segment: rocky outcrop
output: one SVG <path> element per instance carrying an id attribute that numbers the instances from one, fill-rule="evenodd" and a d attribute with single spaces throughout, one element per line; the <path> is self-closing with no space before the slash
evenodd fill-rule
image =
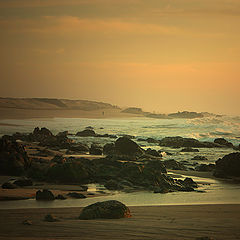
<path id="1" fill-rule="evenodd" d="M 104 218 L 105 219 L 117 219 L 122 218 L 131 217 L 130 211 L 129 208 L 122 203 L 118 201 L 114 200 L 108 200 L 110 201 L 99 202 L 92 204 L 84 208 L 83 209 L 79 217 L 79 219 L 85 220 L 94 219 Z"/>
<path id="2" fill-rule="evenodd" d="M 146 150 L 146 154 L 157 157 L 162 157 L 162 155 L 157 151 L 153 149 L 149 148 Z"/>
<path id="3" fill-rule="evenodd" d="M 102 155 L 103 151 L 102 147 L 98 145 L 94 144 L 92 144 L 90 148 L 89 153 L 92 155 Z"/>
<path id="4" fill-rule="evenodd" d="M 13 140 L 10 140 L 7 138 L 2 137 L 0 140 L 0 174 L 7 175 L 13 175 L 17 176 L 22 174 L 26 171 L 25 170 L 29 168 L 31 164 L 31 159 L 28 157 L 23 145 Z"/>
<path id="5" fill-rule="evenodd" d="M 223 178 L 230 177 L 240 177 L 240 152 L 235 152 L 224 156 L 224 157 L 217 160 L 215 164 L 216 164 L 216 168 L 214 172 L 214 176 L 217 177 Z"/>
<path id="6" fill-rule="evenodd" d="M 171 160 L 166 160 L 163 162 L 167 169 L 178 170 L 186 170 L 186 167 L 184 166 L 185 165 L 173 159 L 169 159 Z"/>
<path id="7" fill-rule="evenodd" d="M 136 143 L 127 137 L 121 137 L 117 139 L 115 143 L 115 147 L 116 153 L 126 155 L 133 155 L 137 156 L 138 155 L 142 155 L 144 152 L 144 150 Z"/>
<path id="8" fill-rule="evenodd" d="M 39 190 L 36 192 L 36 200 L 49 201 L 53 201 L 55 198 L 52 192 L 46 189 L 41 190 L 43 191 Z"/>

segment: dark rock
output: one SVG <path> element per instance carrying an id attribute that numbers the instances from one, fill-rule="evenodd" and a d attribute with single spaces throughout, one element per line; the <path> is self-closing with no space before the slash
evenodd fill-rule
<path id="1" fill-rule="evenodd" d="M 223 138 L 218 138 L 214 140 L 214 143 L 216 143 L 224 146 L 229 148 L 233 148 L 234 147 L 232 143 L 230 142 L 229 142 Z"/>
<path id="2" fill-rule="evenodd" d="M 3 183 L 2 186 L 3 189 L 15 189 L 18 187 L 16 185 L 9 181 L 10 182 Z"/>
<path id="3" fill-rule="evenodd" d="M 225 155 L 221 160 L 221 158 L 216 161 L 216 168 L 214 174 L 214 176 L 219 177 L 240 177 L 240 152 L 234 152 L 236 153 L 231 153 L 227 155 Z"/>
<path id="4" fill-rule="evenodd" d="M 51 162 L 58 163 L 58 164 L 62 164 L 66 162 L 66 158 L 63 157 L 63 155 L 55 155 L 51 160 Z"/>
<path id="5" fill-rule="evenodd" d="M 95 137 L 96 135 L 95 131 L 91 129 L 85 129 L 85 130 L 78 132 L 77 132 L 76 136 L 87 137 Z"/>
<path id="6" fill-rule="evenodd" d="M 0 174 L 7 175 L 13 175 L 18 176 L 22 174 L 30 167 L 31 163 L 31 158 L 30 160 L 23 146 L 19 143 L 13 140 L 13 141 L 6 138 L 2 137 L 0 140 Z"/>
<path id="7" fill-rule="evenodd" d="M 185 165 L 173 159 L 168 159 L 170 160 L 166 160 L 163 162 L 167 169 L 180 170 L 186 170 L 186 167 L 184 166 Z"/>
<path id="8" fill-rule="evenodd" d="M 118 153 L 125 155 L 142 155 L 144 151 L 136 143 L 127 137 L 121 137 L 117 139 L 115 143 L 115 148 Z"/>
<path id="9" fill-rule="evenodd" d="M 33 135 L 37 136 L 38 135 L 47 136 L 45 137 L 53 136 L 53 135 L 50 130 L 44 127 L 40 129 L 38 128 L 40 127 L 36 127 L 33 132 Z"/>
<path id="10" fill-rule="evenodd" d="M 208 160 L 205 156 L 195 155 L 197 156 L 195 156 L 190 160 L 198 161 L 198 160 L 202 161 L 203 159 L 203 161 Z"/>
<path id="11" fill-rule="evenodd" d="M 157 157 L 162 157 L 162 155 L 157 151 L 153 149 L 149 148 L 146 150 L 146 154 L 147 154 Z"/>
<path id="12" fill-rule="evenodd" d="M 66 200 L 67 198 L 61 194 L 58 194 L 55 198 L 55 199 L 60 200 Z"/>
<path id="13" fill-rule="evenodd" d="M 39 189 L 36 193 L 36 200 L 38 200 L 51 201 L 55 199 L 55 198 L 52 192 L 46 189 L 41 190 L 43 191 L 40 190 Z"/>
<path id="14" fill-rule="evenodd" d="M 78 153 L 85 153 L 89 152 L 89 148 L 86 144 L 78 143 L 76 144 L 71 144 L 68 148 L 69 151 L 72 151 Z"/>
<path id="15" fill-rule="evenodd" d="M 99 146 L 95 144 L 92 144 L 90 148 L 89 153 L 92 155 L 102 155 L 103 152 L 102 147 Z"/>
<path id="16" fill-rule="evenodd" d="M 145 140 L 149 143 L 157 143 L 158 145 L 159 142 L 160 141 L 153 138 L 148 138 Z"/>
<path id="17" fill-rule="evenodd" d="M 68 196 L 73 198 L 82 199 L 86 198 L 86 196 L 80 193 L 75 192 L 71 192 L 67 194 Z"/>
<path id="18" fill-rule="evenodd" d="M 120 182 L 110 179 L 112 180 L 107 181 L 104 185 L 104 187 L 108 189 L 109 190 L 120 190 L 124 188 L 118 183 Z"/>
<path id="19" fill-rule="evenodd" d="M 111 155 L 115 153 L 115 147 L 114 143 L 108 143 L 104 145 L 103 150 L 103 154 L 107 155 Z"/>
<path id="20" fill-rule="evenodd" d="M 44 221 L 51 222 L 56 222 L 60 220 L 54 216 L 50 214 L 48 214 L 44 217 Z"/>
<path id="21" fill-rule="evenodd" d="M 58 137 L 67 137 L 68 133 L 68 131 L 62 131 L 64 132 L 60 132 L 55 136 Z"/>
<path id="22" fill-rule="evenodd" d="M 199 150 L 198 149 L 194 149 L 190 147 L 185 147 L 187 148 L 184 148 L 180 151 L 183 152 L 199 152 Z"/>
<path id="23" fill-rule="evenodd" d="M 90 219 L 97 219 L 101 218 L 110 219 L 116 219 L 120 218 L 131 217 L 130 211 L 128 207 L 127 207 L 122 203 L 118 201 L 114 200 L 108 200 L 110 201 L 99 202 L 90 205 L 84 208 L 81 213 L 79 217 L 79 219 L 87 220 Z"/>
<path id="24" fill-rule="evenodd" d="M 215 164 L 201 164 L 197 166 L 196 166 L 195 170 L 197 171 L 204 172 L 212 172 L 215 168 Z"/>
<path id="25" fill-rule="evenodd" d="M 18 186 L 22 187 L 27 186 L 32 186 L 33 184 L 32 180 L 28 178 L 24 177 L 20 178 L 14 181 L 13 183 Z"/>
<path id="26" fill-rule="evenodd" d="M 186 177 L 188 178 L 185 178 L 183 182 L 185 186 L 195 188 L 199 187 L 198 186 L 196 182 L 194 182 L 192 178 Z"/>

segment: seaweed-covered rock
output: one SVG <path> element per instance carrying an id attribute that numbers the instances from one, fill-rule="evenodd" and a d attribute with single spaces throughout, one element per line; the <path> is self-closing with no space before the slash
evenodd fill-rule
<path id="1" fill-rule="evenodd" d="M 39 190 L 36 192 L 36 200 L 51 201 L 55 199 L 55 198 L 52 192 L 46 189 L 41 190 L 43 191 Z"/>
<path id="2" fill-rule="evenodd" d="M 94 219 L 104 218 L 105 219 L 117 219 L 122 218 L 131 217 L 130 211 L 129 208 L 122 203 L 118 201 L 114 200 L 108 200 L 110 201 L 99 202 L 92 204 L 84 208 L 81 213 L 79 217 L 79 219 L 85 220 Z"/>

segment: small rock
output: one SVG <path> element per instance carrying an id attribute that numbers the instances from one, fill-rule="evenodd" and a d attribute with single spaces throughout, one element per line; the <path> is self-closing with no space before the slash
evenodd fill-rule
<path id="1" fill-rule="evenodd" d="M 41 190 L 43 191 L 40 190 L 39 189 L 36 193 L 36 200 L 38 200 L 51 201 L 55 199 L 55 198 L 52 192 L 46 189 Z"/>
<path id="2" fill-rule="evenodd" d="M 80 193 L 75 192 L 71 192 L 67 194 L 69 197 L 80 199 L 86 198 L 86 196 Z"/>

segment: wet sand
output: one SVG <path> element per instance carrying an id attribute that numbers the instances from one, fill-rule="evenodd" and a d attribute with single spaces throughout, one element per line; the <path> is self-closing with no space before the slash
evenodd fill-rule
<path id="1" fill-rule="evenodd" d="M 82 208 L 42 209 L 28 209 L 6 210 L 0 210 L 0 239 L 38 239 L 81 239 L 83 240 L 104 239 L 169 239 L 173 240 L 178 239 L 195 239 L 198 237 L 208 236 L 219 240 L 223 239 L 233 240 L 240 239 L 239 216 L 240 218 L 240 205 L 193 205 L 189 206 L 130 207 L 132 217 L 125 219 L 114 219 L 82 220 L 77 219 Z M 60 222 L 44 222 L 43 219 L 45 215 L 50 213 L 59 218 Z M 32 221 L 32 225 L 23 225 L 22 221 L 26 219 Z"/>

